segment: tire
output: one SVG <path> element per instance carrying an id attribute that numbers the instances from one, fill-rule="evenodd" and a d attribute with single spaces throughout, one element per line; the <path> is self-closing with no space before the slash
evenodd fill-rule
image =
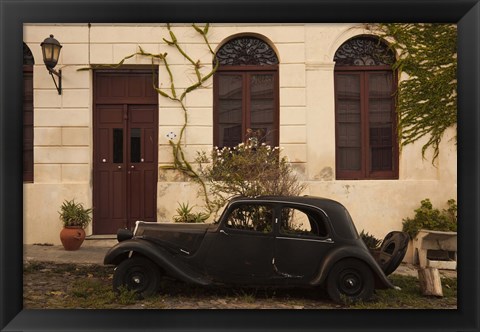
<path id="1" fill-rule="evenodd" d="M 114 291 L 119 292 L 122 286 L 144 297 L 148 297 L 154 295 L 158 290 L 160 282 L 160 273 L 158 267 L 149 259 L 142 257 L 132 257 L 121 262 L 114 271 L 113 280 L 113 287 Z"/>
<path id="2" fill-rule="evenodd" d="M 369 300 L 372 297 L 374 289 L 374 280 L 373 275 L 369 267 L 361 261 L 357 259 L 345 259 L 336 263 L 331 270 L 327 278 L 326 289 L 329 296 L 334 302 L 342 304 L 347 303 L 352 303 Z"/>

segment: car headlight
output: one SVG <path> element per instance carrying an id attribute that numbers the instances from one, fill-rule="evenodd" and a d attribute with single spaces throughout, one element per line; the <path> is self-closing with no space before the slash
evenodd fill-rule
<path id="1" fill-rule="evenodd" d="M 131 239 L 133 237 L 133 233 L 131 230 L 127 229 L 119 229 L 117 233 L 117 241 L 120 242 Z"/>

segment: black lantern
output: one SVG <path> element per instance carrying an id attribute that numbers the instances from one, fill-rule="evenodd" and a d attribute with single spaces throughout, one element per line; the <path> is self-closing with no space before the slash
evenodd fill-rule
<path id="1" fill-rule="evenodd" d="M 43 57 L 43 60 L 53 80 L 59 94 L 61 94 L 61 88 L 62 90 L 61 81 L 62 77 L 61 76 L 61 70 L 55 72 L 54 68 L 57 64 L 62 46 L 54 37 L 52 34 L 50 37 L 45 39 L 41 44 Z M 58 86 L 57 83 L 53 75 L 58 76 Z"/>

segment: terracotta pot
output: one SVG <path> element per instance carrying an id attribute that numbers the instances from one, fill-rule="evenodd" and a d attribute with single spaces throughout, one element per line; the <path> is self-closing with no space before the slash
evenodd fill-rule
<path id="1" fill-rule="evenodd" d="M 78 250 L 82 244 L 85 238 L 85 233 L 84 229 L 78 226 L 70 226 L 62 229 L 60 233 L 60 238 L 65 250 L 70 251 Z"/>

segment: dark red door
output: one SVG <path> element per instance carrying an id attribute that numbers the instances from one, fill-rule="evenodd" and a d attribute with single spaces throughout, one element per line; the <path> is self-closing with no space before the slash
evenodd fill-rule
<path id="1" fill-rule="evenodd" d="M 136 220 L 156 221 L 156 210 L 158 131 L 158 97 L 152 86 L 152 70 L 143 71 L 135 70 L 95 71 L 94 116 L 94 155 L 93 162 L 94 166 L 93 197 L 94 202 L 93 217 L 93 228 L 94 234 L 115 234 L 119 228 L 132 228 Z"/>

